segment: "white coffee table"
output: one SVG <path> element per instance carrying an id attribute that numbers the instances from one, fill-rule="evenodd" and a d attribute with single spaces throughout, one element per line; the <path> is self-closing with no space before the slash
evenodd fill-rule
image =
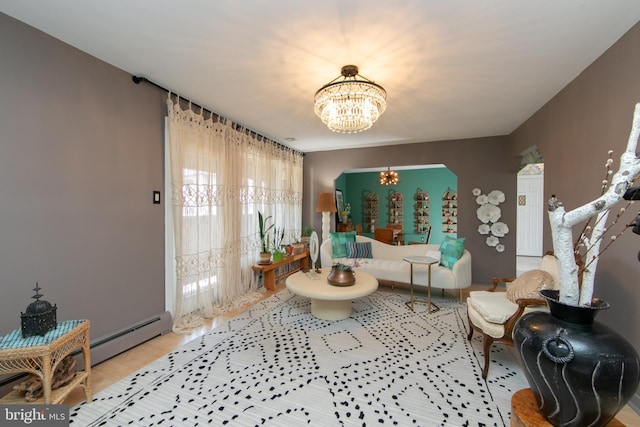
<path id="1" fill-rule="evenodd" d="M 355 272 L 356 281 L 354 285 L 345 287 L 331 285 L 327 281 L 327 276 L 331 269 L 324 268 L 318 275 L 318 279 L 313 279 L 305 273 L 301 271 L 295 273 L 289 276 L 286 280 L 286 286 L 292 293 L 311 299 L 311 313 L 316 317 L 323 320 L 340 320 L 348 318 L 351 314 L 352 308 L 352 300 L 368 295 L 376 291 L 378 287 L 378 282 L 376 278 L 368 274 L 361 272 Z"/>

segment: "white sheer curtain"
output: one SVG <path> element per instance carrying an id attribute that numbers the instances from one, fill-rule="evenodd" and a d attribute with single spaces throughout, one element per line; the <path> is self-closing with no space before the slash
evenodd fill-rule
<path id="1" fill-rule="evenodd" d="M 187 109 L 183 110 L 178 103 L 173 102 L 170 95 L 168 100 L 167 141 L 166 154 L 169 166 L 166 179 L 170 179 L 170 193 L 167 198 L 171 206 L 171 223 L 173 230 L 175 270 L 174 311 L 174 332 L 187 331 L 202 324 L 203 319 L 239 306 L 260 296 L 262 292 L 251 266 L 256 263 L 260 247 L 258 233 L 258 210 L 273 217 L 277 226 L 285 228 L 287 237 L 292 241 L 300 236 L 302 204 L 302 155 L 269 141 L 259 140 L 249 132 L 234 130 L 231 124 L 223 124 Z"/>

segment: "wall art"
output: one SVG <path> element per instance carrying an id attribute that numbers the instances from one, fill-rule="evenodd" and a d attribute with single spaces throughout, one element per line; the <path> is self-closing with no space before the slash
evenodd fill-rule
<path id="1" fill-rule="evenodd" d="M 493 247 L 499 253 L 504 252 L 505 248 L 504 244 L 500 243 L 500 238 L 506 236 L 509 231 L 509 227 L 503 222 L 499 221 L 502 215 L 499 205 L 505 201 L 505 194 L 499 190 L 493 190 L 488 194 L 484 194 L 480 188 L 473 188 L 472 193 L 476 198 L 476 202 L 479 206 L 477 210 L 477 218 L 481 223 L 478 228 L 478 233 L 482 235 L 488 235 L 485 241 L 488 247 Z"/>

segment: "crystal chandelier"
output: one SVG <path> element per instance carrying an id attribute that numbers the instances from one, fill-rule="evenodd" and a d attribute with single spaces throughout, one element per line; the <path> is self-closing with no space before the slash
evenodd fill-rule
<path id="1" fill-rule="evenodd" d="M 390 166 L 387 171 L 381 171 L 380 174 L 380 184 L 383 185 L 395 185 L 397 184 L 399 180 L 398 173 L 394 171 L 390 171 Z"/>
<path id="2" fill-rule="evenodd" d="M 386 110 L 386 92 L 383 87 L 359 75 L 357 65 L 344 65 L 341 70 L 342 81 L 339 76 L 319 89 L 315 94 L 315 101 L 314 112 L 332 131 L 343 133 L 355 133 L 369 129 Z M 357 80 L 358 76 L 363 80 Z"/>

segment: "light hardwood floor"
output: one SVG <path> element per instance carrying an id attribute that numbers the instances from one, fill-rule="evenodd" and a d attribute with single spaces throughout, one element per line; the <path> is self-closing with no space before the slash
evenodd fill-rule
<path id="1" fill-rule="evenodd" d="M 95 394 L 121 379 L 138 370 L 171 351 L 190 341 L 203 335 L 251 306 L 251 303 L 243 307 L 228 313 L 216 317 L 206 322 L 205 325 L 195 330 L 190 335 L 181 335 L 171 332 L 167 334 L 153 339 L 97 365 L 92 367 L 91 384 L 93 393 Z M 615 417 L 628 427 L 636 426 L 640 427 L 640 415 L 627 406 Z M 64 403 L 74 405 L 84 400 L 84 395 L 79 388 L 71 392 Z M 388 286 L 380 286 L 378 291 L 389 292 L 408 292 L 408 288 L 401 286 L 395 286 L 393 290 Z M 266 291 L 261 300 L 269 297 L 285 288 L 284 282 L 278 282 L 275 291 Z M 485 290 L 488 285 L 474 285 L 463 293 L 464 299 L 470 290 Z M 456 299 L 459 294 L 447 292 L 446 294 Z M 421 292 L 419 286 L 415 292 L 419 297 Z"/>

